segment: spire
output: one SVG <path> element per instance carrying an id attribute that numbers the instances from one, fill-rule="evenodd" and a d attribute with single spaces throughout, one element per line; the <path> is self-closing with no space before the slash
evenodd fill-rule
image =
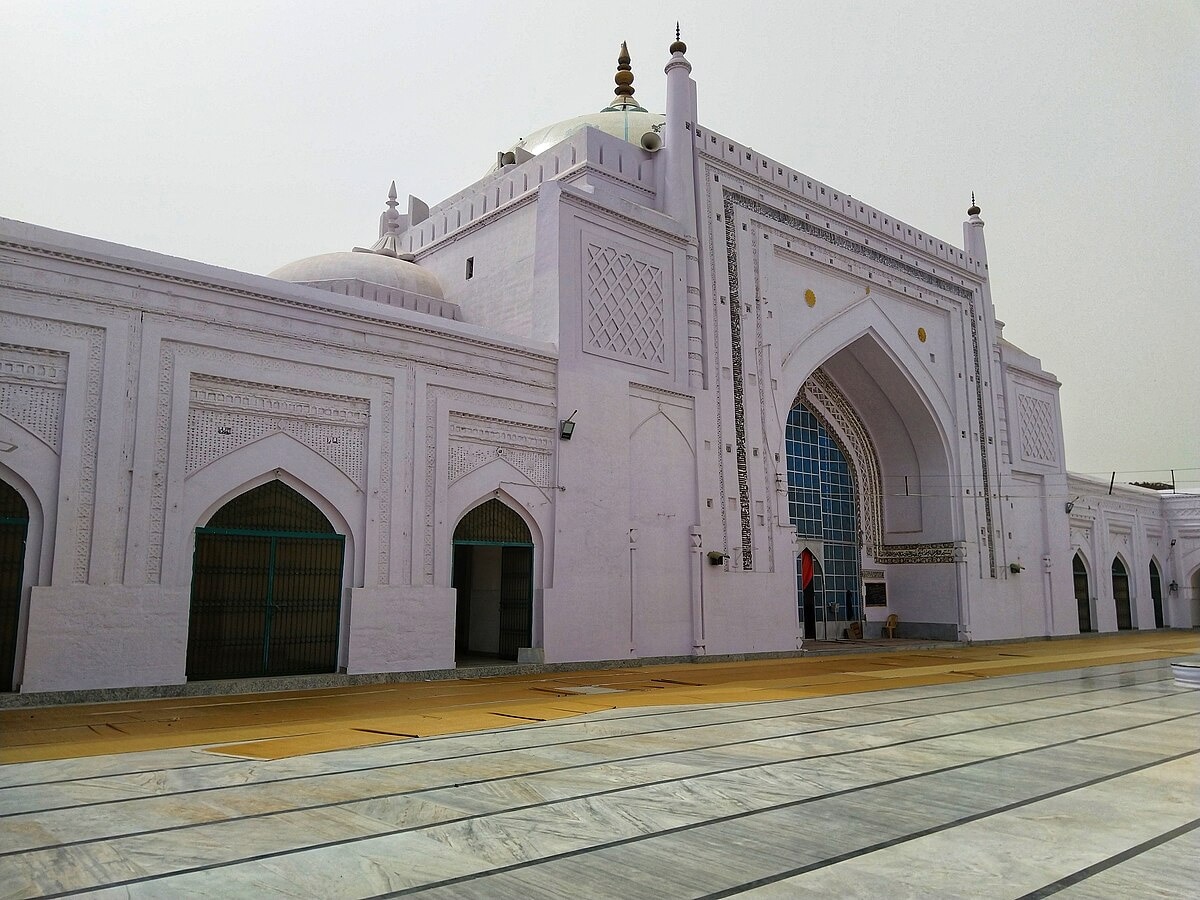
<path id="1" fill-rule="evenodd" d="M 388 208 L 384 215 L 386 226 L 387 233 L 395 234 L 400 232 L 399 223 L 400 217 L 397 211 L 398 205 L 396 183 L 392 180 L 388 194 L 388 199 L 385 204 Z"/>
<path id="2" fill-rule="evenodd" d="M 618 58 L 617 70 L 614 78 L 616 85 L 614 98 L 608 107 L 604 111 L 622 110 L 637 111 L 646 111 L 632 98 L 635 91 L 633 85 L 634 77 L 631 66 L 631 59 L 626 44 L 623 40 Z"/>
<path id="3" fill-rule="evenodd" d="M 976 204 L 974 191 L 971 192 L 971 206 L 967 211 L 968 216 L 978 216 L 981 212 L 980 208 Z"/>
<path id="4" fill-rule="evenodd" d="M 388 192 L 388 198 L 385 204 L 387 208 L 380 217 L 379 238 L 370 248 L 353 247 L 354 252 L 370 252 L 389 257 L 410 260 L 413 255 L 400 252 L 397 238 L 408 225 L 407 218 L 400 215 L 397 210 L 399 206 L 395 181 L 393 179 Z"/>
<path id="5" fill-rule="evenodd" d="M 676 30 L 675 41 L 670 45 L 669 50 L 672 54 L 677 53 L 681 54 L 686 53 L 687 47 L 685 43 L 681 39 L 679 21 L 676 24 Z"/>
<path id="6" fill-rule="evenodd" d="M 635 91 L 633 84 L 634 78 L 631 67 L 631 61 L 626 42 L 623 40 L 618 58 L 617 72 L 614 79 L 616 84 L 615 97 L 632 97 Z"/>

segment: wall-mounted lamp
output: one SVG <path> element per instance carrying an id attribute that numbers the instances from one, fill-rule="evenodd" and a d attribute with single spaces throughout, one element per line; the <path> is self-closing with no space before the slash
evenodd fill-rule
<path id="1" fill-rule="evenodd" d="M 1025 567 L 1019 562 L 1014 562 L 1009 564 L 1009 569 L 1012 574 L 1017 574 L 1024 570 Z"/>
<path id="2" fill-rule="evenodd" d="M 1174 580 L 1169 584 L 1168 589 L 1170 593 L 1177 593 L 1179 588 L 1178 582 Z"/>
<path id="3" fill-rule="evenodd" d="M 1073 510 L 1075 503 L 1081 498 L 1077 496 L 1077 497 L 1067 502 L 1065 506 L 1065 510 L 1067 514 L 1070 514 Z"/>
<path id="4" fill-rule="evenodd" d="M 577 409 L 566 420 L 560 420 L 560 439 L 566 441 L 571 440 L 576 424 L 573 420 L 578 411 Z"/>
<path id="5" fill-rule="evenodd" d="M 1170 547 L 1175 547 L 1177 542 L 1175 538 L 1170 541 Z"/>
<path id="6" fill-rule="evenodd" d="M 707 557 L 710 565 L 717 566 L 723 565 L 723 564 L 729 557 L 728 555 L 720 551 L 712 550 L 707 553 Z"/>

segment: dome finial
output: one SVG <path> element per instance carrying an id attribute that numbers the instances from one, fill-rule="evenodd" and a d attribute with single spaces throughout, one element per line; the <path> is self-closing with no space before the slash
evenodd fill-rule
<path id="1" fill-rule="evenodd" d="M 396 184 L 393 179 L 388 193 L 387 208 L 383 216 L 381 232 L 381 237 L 387 234 L 395 235 L 400 233 L 401 229 L 400 216 L 397 210 L 398 205 Z"/>
<path id="2" fill-rule="evenodd" d="M 681 40 L 679 23 L 677 20 L 676 27 L 676 33 L 675 40 L 670 46 L 669 50 L 672 54 L 677 53 L 685 53 L 687 49 L 686 44 Z"/>
<path id="3" fill-rule="evenodd" d="M 617 71 L 614 79 L 616 84 L 614 105 L 632 103 L 632 97 L 635 91 L 633 84 L 634 78 L 631 67 L 631 59 L 626 42 L 622 41 L 620 53 L 618 59 Z"/>
<path id="4" fill-rule="evenodd" d="M 971 206 L 966 213 L 970 216 L 978 216 L 981 212 L 980 208 L 976 204 L 974 191 L 971 191 Z"/>

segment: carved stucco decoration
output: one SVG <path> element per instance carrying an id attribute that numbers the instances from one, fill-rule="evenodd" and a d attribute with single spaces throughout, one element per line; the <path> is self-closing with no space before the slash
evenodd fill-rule
<path id="1" fill-rule="evenodd" d="M 368 401 L 363 399 L 199 375 L 192 375 L 189 397 L 186 473 L 190 476 L 200 469 L 239 448 L 276 432 L 286 433 L 329 461 L 361 488 L 365 487 L 365 453 L 370 406 Z"/>

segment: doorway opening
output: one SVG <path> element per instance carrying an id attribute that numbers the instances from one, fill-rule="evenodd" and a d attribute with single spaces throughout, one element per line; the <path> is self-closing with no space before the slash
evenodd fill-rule
<path id="1" fill-rule="evenodd" d="M 1092 632 L 1089 582 L 1085 563 L 1079 553 L 1075 553 L 1073 561 L 1074 592 L 1077 603 L 1079 630 L 1080 634 Z"/>
<path id="2" fill-rule="evenodd" d="M 16 489 L 0 480 L 0 691 L 7 692 L 12 690 L 23 583 L 26 544 L 29 521 L 28 507 Z"/>
<path id="3" fill-rule="evenodd" d="M 1161 578 L 1159 569 L 1155 561 L 1151 560 L 1149 564 L 1150 586 L 1154 612 L 1155 628 L 1160 629 L 1164 627 L 1164 615 Z"/>
<path id="4" fill-rule="evenodd" d="M 1113 595 L 1116 608 L 1118 630 L 1131 630 L 1133 626 L 1130 596 L 1128 572 L 1120 558 L 1114 558 L 1112 566 L 1112 583 Z"/>
<path id="5" fill-rule="evenodd" d="M 213 515 L 207 526 L 196 529 L 186 671 L 190 680 L 329 673 L 337 670 L 345 539 L 313 503 L 277 479 L 234 497 Z"/>
<path id="6" fill-rule="evenodd" d="M 492 499 L 469 511 L 458 524 L 453 535 L 453 563 L 452 586 L 457 590 L 455 632 L 456 663 L 462 665 L 481 659 L 517 660 L 520 650 L 532 645 L 533 539 L 528 526 L 516 511 L 497 499 Z"/>

